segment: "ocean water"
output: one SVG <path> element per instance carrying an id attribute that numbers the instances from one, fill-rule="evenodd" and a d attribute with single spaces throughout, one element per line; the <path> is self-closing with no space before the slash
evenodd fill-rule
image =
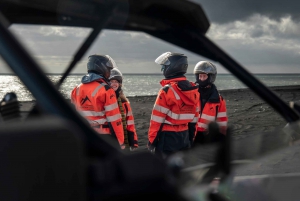
<path id="1" fill-rule="evenodd" d="M 161 87 L 162 86 L 158 83 L 163 79 L 163 75 L 154 75 L 150 74 L 146 75 L 123 74 L 123 87 L 125 95 L 129 97 L 131 96 L 135 96 L 156 95 Z M 31 94 L 18 78 L 18 77 L 11 75 L 0 75 L 0 99 L 2 99 L 5 94 L 9 92 L 14 92 L 17 94 L 18 100 L 23 101 L 27 101 L 34 100 L 34 98 Z M 300 85 L 300 74 L 257 74 L 255 77 L 268 86 L 279 86 L 296 85 Z M 229 74 L 218 74 L 215 83 L 219 90 L 231 89 L 248 88 L 234 76 Z M 72 90 L 76 85 L 80 83 L 82 75 L 70 75 L 64 82 L 60 89 L 60 91 L 65 98 L 70 98 L 70 94 Z M 61 76 L 59 75 L 48 75 L 49 79 L 53 82 L 57 82 Z M 195 81 L 194 75 L 186 75 L 187 79 L 191 81 Z"/>

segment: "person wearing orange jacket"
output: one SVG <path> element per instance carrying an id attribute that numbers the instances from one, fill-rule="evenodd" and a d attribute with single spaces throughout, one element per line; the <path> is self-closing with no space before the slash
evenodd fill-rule
<path id="1" fill-rule="evenodd" d="M 123 150 L 124 148 L 124 132 L 122 126 L 122 120 L 116 96 L 114 90 L 110 87 L 108 78 L 110 77 L 110 72 L 112 69 L 117 67 L 113 59 L 108 55 L 99 55 L 95 54 L 88 57 L 87 68 L 88 74 L 84 75 L 81 80 L 81 84 L 76 86 L 71 93 L 71 101 L 75 106 L 77 111 L 87 119 L 87 120 L 94 129 L 96 131 L 104 138 L 114 137 Z"/>
<path id="2" fill-rule="evenodd" d="M 124 133 L 124 143 L 126 148 L 129 148 L 130 151 L 135 151 L 138 147 L 138 139 L 136 131 L 134 122 L 134 118 L 130 104 L 129 100 L 127 98 L 123 92 L 122 88 L 123 76 L 121 72 L 116 68 L 115 68 L 111 70 L 111 74 L 109 78 L 110 84 L 111 88 L 112 87 L 116 94 L 118 103 L 122 118 L 122 121 Z"/>
<path id="3" fill-rule="evenodd" d="M 187 80 L 184 74 L 187 72 L 188 65 L 187 56 L 177 53 L 166 52 L 158 57 L 155 61 L 158 64 L 162 66 L 161 70 L 165 78 L 160 83 L 162 86 L 158 93 L 152 112 L 148 134 L 148 148 L 150 151 L 166 157 L 173 153 L 183 150 L 189 149 L 196 133 L 196 123 L 193 129 L 189 130 L 189 123 L 198 121 L 199 111 L 199 97 L 198 88 L 194 83 Z"/>
<path id="4" fill-rule="evenodd" d="M 196 80 L 196 84 L 197 84 L 199 88 L 200 98 L 200 106 L 201 104 L 200 113 L 200 117 L 197 124 L 197 134 L 194 141 L 194 146 L 205 143 L 222 141 L 225 139 L 227 128 L 228 119 L 227 115 L 226 104 L 225 99 L 220 95 L 218 90 L 214 83 L 217 74 L 217 70 L 216 66 L 212 63 L 207 61 L 200 61 L 195 65 L 194 72 Z M 208 132 L 208 127 L 209 123 L 213 121 L 217 123 L 219 127 L 219 133 L 212 135 Z"/>

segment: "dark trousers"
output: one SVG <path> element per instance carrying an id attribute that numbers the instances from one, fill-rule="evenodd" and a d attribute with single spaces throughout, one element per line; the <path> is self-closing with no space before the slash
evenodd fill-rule
<path id="1" fill-rule="evenodd" d="M 226 136 L 220 133 L 219 133 L 212 135 L 210 133 L 204 132 L 197 132 L 195 139 L 193 143 L 193 146 L 191 147 L 194 147 L 198 145 L 205 144 L 220 142 L 223 142 L 224 141 Z"/>

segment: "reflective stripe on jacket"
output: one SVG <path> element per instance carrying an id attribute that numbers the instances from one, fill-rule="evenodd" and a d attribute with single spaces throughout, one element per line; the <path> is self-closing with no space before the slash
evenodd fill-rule
<path id="1" fill-rule="evenodd" d="M 214 102 L 209 102 L 209 99 L 206 103 L 202 111 L 200 111 L 200 117 L 197 126 L 197 131 L 203 132 L 208 130 L 208 124 L 213 121 L 216 121 L 218 124 L 220 128 L 220 132 L 225 135 L 226 135 L 227 126 L 228 120 L 226 108 L 226 103 L 222 96 L 219 96 L 219 100 L 220 100 L 218 103 Z"/>
<path id="2" fill-rule="evenodd" d="M 169 79 L 165 79 L 160 82 L 163 87 L 158 93 L 152 112 L 148 134 L 148 138 L 151 145 L 155 140 L 158 140 L 158 132 L 169 131 L 176 133 L 177 132 L 188 131 L 188 123 L 193 122 L 197 123 L 199 115 L 199 95 L 198 90 L 195 84 L 186 80 L 185 76 L 177 78 Z M 186 89 L 182 89 L 182 85 L 187 87 Z"/>
<path id="3" fill-rule="evenodd" d="M 74 88 L 71 94 L 71 100 L 74 105 L 81 115 L 85 117 L 89 122 L 92 127 L 100 134 L 114 134 L 118 140 L 119 144 L 123 146 L 124 140 L 124 132 L 122 126 L 122 121 L 121 116 L 117 102 L 116 96 L 114 90 L 107 85 L 101 78 L 99 80 L 87 83 L 83 83 Z M 110 129 L 109 123 L 113 130 L 112 132 Z"/>
<path id="4" fill-rule="evenodd" d="M 123 102 L 122 105 L 124 109 L 126 116 L 127 130 L 129 146 L 139 147 L 138 146 L 138 139 L 135 127 L 134 118 L 131 107 L 129 102 Z"/>

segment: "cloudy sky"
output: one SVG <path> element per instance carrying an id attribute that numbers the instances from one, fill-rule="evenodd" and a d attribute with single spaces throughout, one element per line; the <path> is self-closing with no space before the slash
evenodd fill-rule
<path id="1" fill-rule="evenodd" d="M 211 23 L 207 36 L 209 38 L 252 73 L 300 73 L 300 2 L 296 1 L 280 1 L 276 0 L 270 1 L 253 0 L 251 1 L 229 0 L 220 1 L 218 0 L 194 0 L 192 1 L 200 3 Z M 95 53 L 107 54 L 114 58 L 120 70 L 124 73 L 160 73 L 160 67 L 153 62 L 161 54 L 167 51 L 180 52 L 186 54 L 189 59 L 189 68 L 188 72 L 192 73 L 194 66 L 198 61 L 207 59 L 196 55 L 190 52 L 164 42 L 144 33 L 134 32 L 122 32 L 105 30 L 100 35 L 81 61 L 74 69 L 72 73 L 86 73 L 86 63 L 88 55 Z M 68 65 L 72 57 L 86 36 L 90 33 L 91 29 L 84 29 L 41 26 L 26 26 L 14 25 L 9 28 L 34 56 L 38 63 L 42 65 L 46 72 L 51 73 L 59 73 L 64 71 Z M 3 62 L 0 62 L 0 73 L 4 73 L 8 72 Z M 219 73 L 225 73 L 227 72 L 220 64 L 216 63 Z"/>

